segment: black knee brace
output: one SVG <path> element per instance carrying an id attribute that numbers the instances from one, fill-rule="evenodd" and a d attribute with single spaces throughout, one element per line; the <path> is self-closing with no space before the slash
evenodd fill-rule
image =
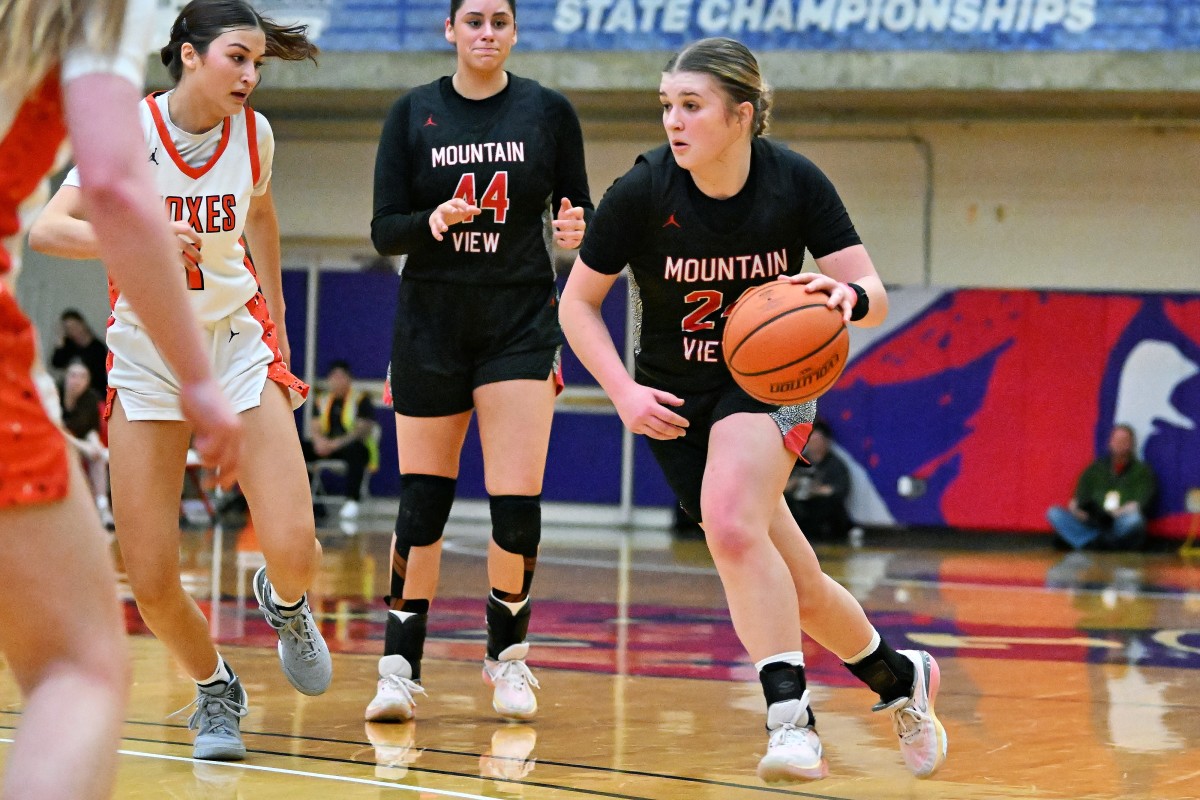
<path id="1" fill-rule="evenodd" d="M 404 547 L 406 556 L 408 548 L 435 544 L 443 535 L 454 498 L 456 483 L 455 479 L 432 475 L 416 474 L 401 474 L 400 479 L 400 496 L 399 511 L 395 527 L 397 551 Z"/>
<path id="2" fill-rule="evenodd" d="M 439 476 L 420 474 L 400 474 L 401 496 L 395 528 L 395 547 L 392 560 L 390 595 L 384 600 L 395 607 L 401 601 L 407 569 L 407 562 L 411 548 L 431 545 L 441 540 L 454 498 L 456 479 Z"/>
<path id="3" fill-rule="evenodd" d="M 532 496 L 508 495 L 490 497 L 490 505 L 493 539 L 502 550 L 529 558 L 536 558 L 541 535 L 541 494 Z"/>

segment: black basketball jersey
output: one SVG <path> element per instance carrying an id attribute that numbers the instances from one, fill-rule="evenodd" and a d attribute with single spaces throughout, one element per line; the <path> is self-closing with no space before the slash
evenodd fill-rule
<path id="1" fill-rule="evenodd" d="M 403 278 L 482 284 L 548 283 L 555 279 L 551 261 L 552 219 L 563 196 L 590 210 L 581 133 L 576 115 L 565 97 L 534 82 L 510 74 L 507 88 L 493 97 L 474 102 L 456 94 L 449 76 L 417 88 L 397 102 L 385 126 L 377 158 L 372 238 L 383 254 L 408 254 Z M 440 243 L 429 233 L 428 220 L 434 208 L 454 197 L 461 197 L 482 210 L 473 220 L 451 226 Z"/>
<path id="2" fill-rule="evenodd" d="M 787 274 L 800 273 L 806 247 L 818 258 L 861 242 L 841 201 L 827 177 L 807 159 L 770 140 L 757 137 L 752 142 L 751 177 L 743 191 L 753 195 L 720 201 L 700 195 L 688 172 L 678 167 L 667 145 L 641 155 L 633 168 L 606 193 L 588 230 L 581 253 L 582 262 L 601 273 L 616 274 L 628 263 L 636 289 L 637 370 L 640 379 L 659 388 L 684 392 L 707 391 L 731 380 L 720 347 L 726 314 L 745 290 Z M 743 210 L 740 220 L 724 217 L 717 226 L 712 217 L 730 209 Z"/>

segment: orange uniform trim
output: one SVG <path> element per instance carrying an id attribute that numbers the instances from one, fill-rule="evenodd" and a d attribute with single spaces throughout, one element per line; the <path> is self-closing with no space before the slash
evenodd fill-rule
<path id="1" fill-rule="evenodd" d="M 256 123 L 256 114 L 249 106 L 245 106 L 244 114 L 246 114 L 247 138 L 252 175 L 252 184 L 256 187 L 260 179 L 261 169 L 260 158 L 257 144 Z"/>
<path id="2" fill-rule="evenodd" d="M 59 147 L 66 135 L 59 71 L 55 68 L 49 72 L 38 86 L 26 96 L 17 112 L 9 129 L 0 142 L 0 240 L 18 234 L 21 230 L 18 207 L 23 200 L 32 194 L 53 166 Z M 0 244 L 0 275 L 11 271 L 13 258 Z"/>
<path id="3" fill-rule="evenodd" d="M 70 464 L 66 441 L 59 428 L 51 421 L 44 408 L 32 374 L 37 355 L 35 330 L 8 289 L 0 283 L 0 509 L 59 501 L 68 495 Z"/>
<path id="4" fill-rule="evenodd" d="M 225 118 L 222 124 L 222 132 L 221 139 L 216 150 L 206 163 L 199 167 L 191 167 L 183 160 L 174 144 L 168 128 L 155 100 L 162 92 L 149 94 L 145 99 L 164 147 L 179 170 L 193 180 L 203 177 L 218 161 L 228 145 L 231 125 L 230 118 Z"/>
<path id="5" fill-rule="evenodd" d="M 277 327 L 271 318 L 264 296 L 260 290 L 245 306 L 252 316 L 263 328 L 262 340 L 271 351 L 273 359 L 268 368 L 268 379 L 296 393 L 302 397 L 307 399 L 310 389 L 309 385 L 293 374 L 284 359 L 278 344 Z"/>
<path id="6" fill-rule="evenodd" d="M 111 417 L 117 390 L 111 384 L 106 382 L 106 392 L 102 410 L 102 421 L 107 422 Z M 106 358 L 106 375 L 111 377 L 114 360 L 114 353 L 109 349 Z M 114 306 L 119 295 L 110 278 L 109 283 L 110 308 Z M 107 330 L 115 324 L 116 319 L 111 313 L 106 322 L 106 341 L 107 339 Z"/>
<path id="7" fill-rule="evenodd" d="M 811 434 L 813 427 L 811 423 L 800 423 L 791 429 L 784 437 L 784 442 L 785 448 L 799 457 L 806 464 L 810 463 L 801 455 Z"/>

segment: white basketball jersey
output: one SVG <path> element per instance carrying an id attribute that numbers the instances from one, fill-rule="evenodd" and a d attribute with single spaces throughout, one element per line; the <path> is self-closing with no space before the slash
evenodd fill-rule
<path id="1" fill-rule="evenodd" d="M 172 220 L 185 221 L 202 236 L 200 265 L 181 270 L 181 280 L 185 280 L 195 313 L 202 324 L 217 322 L 246 304 L 258 291 L 258 282 L 241 239 L 253 194 L 265 192 L 274 145 L 265 119 L 247 106 L 242 113 L 225 119 L 218 130 L 192 137 L 169 123 L 166 94 L 151 94 L 141 105 L 142 126 L 146 134 L 146 150 L 155 182 Z M 132 324 L 138 324 L 126 299 L 116 296 L 113 307 L 114 316 Z M 212 152 L 194 167 L 180 153 L 184 148 L 190 154 Z M 259 146 L 263 138 L 268 146 Z M 176 143 L 173 134 L 182 140 Z"/>

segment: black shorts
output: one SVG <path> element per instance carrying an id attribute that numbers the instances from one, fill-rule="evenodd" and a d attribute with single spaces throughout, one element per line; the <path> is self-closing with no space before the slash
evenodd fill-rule
<path id="1" fill-rule="evenodd" d="M 560 352 L 563 339 L 557 316 L 557 291 L 554 284 L 484 286 L 401 279 L 390 370 L 393 410 L 405 416 L 424 417 L 447 416 L 473 409 L 473 390 L 482 385 L 510 380 L 544 380 L 560 369 Z"/>
<path id="2" fill-rule="evenodd" d="M 701 522 L 701 489 L 708 456 L 709 434 L 715 423 L 736 413 L 767 413 L 779 428 L 785 447 L 799 457 L 808 439 L 816 409 L 816 401 L 791 406 L 775 406 L 758 401 L 748 395 L 732 381 L 720 388 L 700 393 L 671 392 L 684 400 L 684 405 L 670 409 L 689 420 L 686 436 L 666 441 L 647 437 L 647 442 L 667 481 L 685 512 L 697 522 Z"/>

